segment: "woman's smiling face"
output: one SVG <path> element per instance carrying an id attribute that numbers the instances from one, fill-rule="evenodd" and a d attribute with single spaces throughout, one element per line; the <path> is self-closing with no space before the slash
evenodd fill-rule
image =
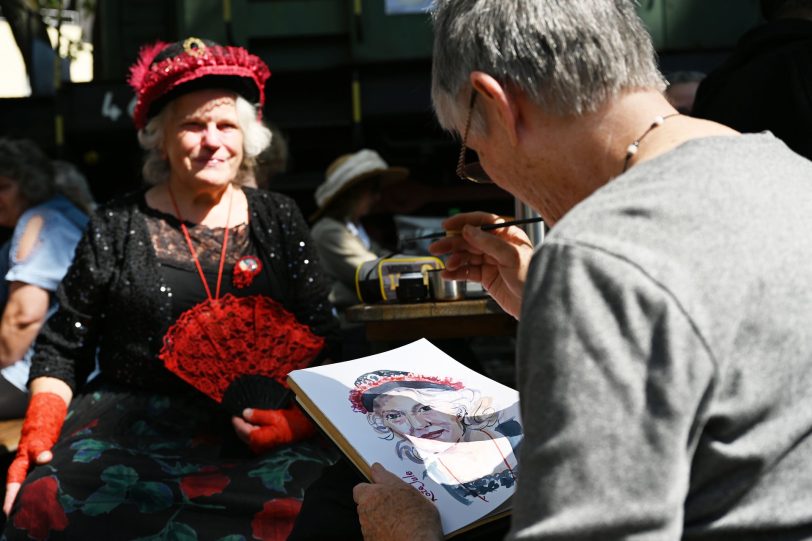
<path id="1" fill-rule="evenodd" d="M 454 411 L 444 411 L 428 403 L 418 390 L 405 388 L 396 388 L 376 398 L 374 402 L 374 411 L 381 419 L 384 425 L 400 436 L 449 443 L 457 443 L 462 437 L 465 431 Z"/>
<path id="2" fill-rule="evenodd" d="M 165 126 L 164 152 L 170 164 L 170 181 L 192 187 L 222 187 L 235 179 L 243 159 L 243 134 L 239 125 L 235 93 L 223 90 L 202 90 L 180 96 L 171 103 Z"/>

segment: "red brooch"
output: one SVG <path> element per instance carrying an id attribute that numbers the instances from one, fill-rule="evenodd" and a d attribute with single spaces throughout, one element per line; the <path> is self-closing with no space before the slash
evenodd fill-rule
<path id="1" fill-rule="evenodd" d="M 233 271 L 233 277 L 232 282 L 235 288 L 244 288 L 249 286 L 253 281 L 256 276 L 262 269 L 262 264 L 258 257 L 252 256 L 244 256 L 236 262 Z"/>

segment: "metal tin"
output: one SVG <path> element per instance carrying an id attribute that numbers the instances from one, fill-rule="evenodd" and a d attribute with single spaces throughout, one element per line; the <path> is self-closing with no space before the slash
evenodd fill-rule
<path id="1" fill-rule="evenodd" d="M 461 280 L 445 280 L 441 277 L 442 269 L 427 271 L 429 279 L 429 286 L 433 299 L 439 301 L 451 301 L 464 299 L 466 290 L 466 282 Z"/>

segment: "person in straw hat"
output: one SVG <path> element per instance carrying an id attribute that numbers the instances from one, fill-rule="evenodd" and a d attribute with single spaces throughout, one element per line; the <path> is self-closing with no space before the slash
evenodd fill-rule
<path id="1" fill-rule="evenodd" d="M 390 167 L 375 150 L 363 149 L 354 153 L 340 156 L 326 170 L 325 181 L 316 189 L 315 196 L 318 209 L 310 218 L 314 223 L 311 233 L 325 272 L 334 280 L 329 297 L 336 307 L 342 308 L 359 302 L 355 290 L 355 273 L 358 265 L 377 258 L 383 253 L 371 240 L 361 222 L 361 218 L 370 212 L 377 199 L 382 185 L 403 180 L 409 175 L 408 169 L 401 167 Z"/>

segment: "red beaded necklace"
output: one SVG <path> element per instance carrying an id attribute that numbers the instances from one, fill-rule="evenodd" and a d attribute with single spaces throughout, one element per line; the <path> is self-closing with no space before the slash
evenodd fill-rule
<path id="1" fill-rule="evenodd" d="M 224 230 L 215 294 L 213 297 L 193 245 L 190 235 L 181 215 L 179 208 L 171 188 L 167 184 L 167 187 L 174 210 L 187 243 L 188 247 L 209 300 L 215 300 L 219 299 L 223 272 L 225 263 L 229 232 L 229 227 L 234 193 L 235 189 L 231 187 L 227 217 Z"/>

